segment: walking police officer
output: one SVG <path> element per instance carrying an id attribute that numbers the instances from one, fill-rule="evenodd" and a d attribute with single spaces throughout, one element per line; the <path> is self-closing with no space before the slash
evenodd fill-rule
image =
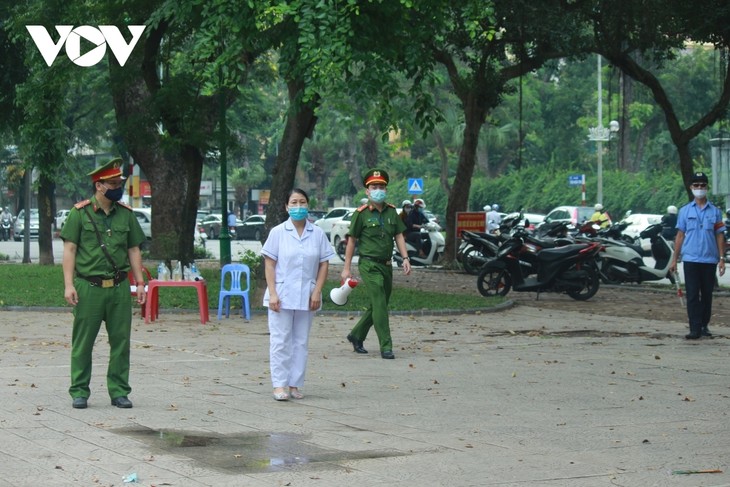
<path id="1" fill-rule="evenodd" d="M 105 322 L 110 349 L 107 377 L 107 387 L 112 405 L 121 408 L 132 408 L 132 402 L 127 398 L 132 389 L 129 385 L 131 322 L 132 317 L 130 288 L 127 279 L 127 273 L 132 272 L 136 282 L 143 282 L 142 261 L 140 246 L 145 240 L 145 236 L 131 208 L 119 202 L 124 190 L 124 179 L 121 168 L 122 160 L 117 158 L 90 173 L 95 191 L 91 198 L 76 204 L 69 214 L 60 235 L 64 242 L 63 267 L 65 300 L 74 307 L 71 360 L 71 385 L 69 389 L 73 408 L 82 409 L 87 408 L 92 370 L 92 350 L 103 320 Z M 144 304 L 146 297 L 143 285 L 137 289 L 137 303 Z"/>
<path id="2" fill-rule="evenodd" d="M 373 169 L 365 174 L 363 181 L 369 201 L 359 207 L 352 216 L 346 250 L 344 268 L 341 274 L 342 281 L 352 277 L 351 265 L 356 243 L 359 242 L 359 271 L 370 302 L 366 311 L 347 337 L 352 344 L 356 353 L 368 353 L 363 344 L 371 327 L 375 327 L 379 342 L 382 359 L 394 359 L 392 341 L 389 324 L 388 305 L 392 290 L 392 256 L 394 239 L 398 250 L 403 259 L 403 268 L 406 275 L 410 274 L 411 268 L 403 233 L 406 228 L 393 205 L 385 203 L 389 178 L 387 172 L 381 169 Z"/>

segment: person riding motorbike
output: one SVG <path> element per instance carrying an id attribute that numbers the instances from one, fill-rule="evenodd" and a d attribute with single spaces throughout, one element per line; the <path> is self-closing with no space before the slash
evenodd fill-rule
<path id="1" fill-rule="evenodd" d="M 490 212 L 489 210 L 486 217 L 487 219 L 487 233 L 498 233 L 501 223 L 501 216 L 499 213 L 500 208 L 498 204 L 492 204 Z"/>
<path id="2" fill-rule="evenodd" d="M 413 208 L 413 205 L 411 201 L 406 199 L 402 203 L 402 207 L 401 211 L 399 215 L 403 223 L 407 225 L 407 218 Z"/>
<path id="3" fill-rule="evenodd" d="M 9 240 L 11 236 L 12 223 L 13 223 L 12 215 L 7 207 L 2 208 L 2 213 L 0 213 L 0 229 L 2 232 L 2 240 Z"/>
<path id="4" fill-rule="evenodd" d="M 430 249 L 428 247 L 429 243 L 428 241 L 424 242 L 421 236 L 421 228 L 430 221 L 428 219 L 424 213 L 425 205 L 424 199 L 414 199 L 413 208 L 408 215 L 406 219 L 406 240 L 418 250 L 420 257 L 425 257 Z"/>
<path id="5" fill-rule="evenodd" d="M 662 217 L 661 222 L 663 228 L 662 231 L 662 235 L 665 239 L 669 241 L 673 241 L 677 233 L 677 216 L 678 210 L 676 206 L 672 205 L 667 207 L 667 213 Z"/>
<path id="6" fill-rule="evenodd" d="M 602 228 L 608 228 L 611 224 L 611 220 L 609 215 L 607 211 L 604 211 L 603 205 L 599 203 L 594 205 L 595 213 L 591 216 L 590 221 L 595 222 Z"/>

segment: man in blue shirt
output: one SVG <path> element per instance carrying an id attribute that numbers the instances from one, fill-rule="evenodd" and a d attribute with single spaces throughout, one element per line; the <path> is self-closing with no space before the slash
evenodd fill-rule
<path id="1" fill-rule="evenodd" d="M 698 172 L 693 174 L 690 185 L 694 200 L 680 209 L 677 224 L 677 234 L 675 238 L 675 253 L 670 268 L 670 272 L 676 272 L 678 255 L 682 255 L 687 301 L 687 309 L 690 331 L 685 339 L 697 339 L 703 336 L 711 336 L 708 326 L 711 317 L 712 301 L 712 293 L 715 282 L 715 267 L 718 266 L 720 277 L 725 273 L 724 250 L 725 245 L 724 236 L 725 226 L 721 211 L 707 200 L 708 179 L 705 173 Z"/>

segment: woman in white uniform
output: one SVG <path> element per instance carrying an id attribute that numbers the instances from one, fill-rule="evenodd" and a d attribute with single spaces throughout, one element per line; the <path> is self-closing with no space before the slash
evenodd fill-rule
<path id="1" fill-rule="evenodd" d="M 327 277 L 329 259 L 334 255 L 334 251 L 322 229 L 307 220 L 309 198 L 303 190 L 296 188 L 289 193 L 287 207 L 290 218 L 272 229 L 261 251 L 265 259 L 265 274 L 267 286 L 263 304 L 268 307 L 268 322 L 270 333 L 270 365 L 274 400 L 303 399 L 301 390 L 304 380 L 308 354 L 308 338 L 314 314 L 322 306 L 322 290 Z"/>

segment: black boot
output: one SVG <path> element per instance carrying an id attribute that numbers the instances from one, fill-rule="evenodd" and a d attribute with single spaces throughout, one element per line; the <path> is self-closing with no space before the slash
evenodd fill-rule
<path id="1" fill-rule="evenodd" d="M 364 348 L 364 346 L 363 341 L 355 339 L 350 333 L 347 337 L 347 339 L 353 346 L 354 352 L 362 354 L 365 354 L 369 352 Z"/>

